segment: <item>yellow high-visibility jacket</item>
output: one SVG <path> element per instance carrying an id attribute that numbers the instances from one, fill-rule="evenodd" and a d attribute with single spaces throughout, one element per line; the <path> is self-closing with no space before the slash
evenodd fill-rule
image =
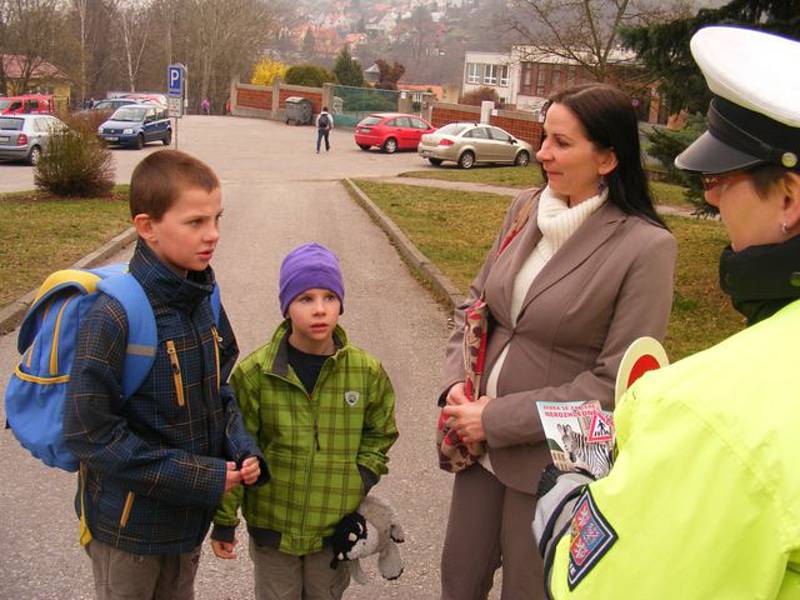
<path id="1" fill-rule="evenodd" d="M 572 528 L 559 540 L 552 567 L 549 585 L 553 599 L 731 600 L 800 599 L 800 301 L 795 301 L 772 317 L 745 330 L 714 347 L 661 370 L 648 373 L 633 386 L 615 410 L 618 456 L 609 476 L 591 484 L 572 521 Z"/>

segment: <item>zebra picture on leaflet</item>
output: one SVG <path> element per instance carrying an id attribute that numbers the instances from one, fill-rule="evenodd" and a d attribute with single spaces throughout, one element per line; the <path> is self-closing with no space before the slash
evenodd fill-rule
<path id="1" fill-rule="evenodd" d="M 615 434 L 612 412 L 603 411 L 598 401 L 577 401 L 573 402 L 537 402 L 538 411 L 555 466 L 563 471 L 585 470 L 597 478 L 605 476 L 612 466 Z M 625 353 L 618 369 L 615 393 L 615 404 L 633 383 L 648 371 L 669 365 L 666 353 L 660 343 L 653 338 L 643 337 L 633 342 Z"/>
<path id="2" fill-rule="evenodd" d="M 603 411 L 597 401 L 588 402 L 537 402 L 537 407 L 554 463 L 561 471 L 572 471 L 581 470 L 589 472 L 596 478 L 606 475 L 611 468 L 614 439 L 613 420 L 610 413 Z"/>

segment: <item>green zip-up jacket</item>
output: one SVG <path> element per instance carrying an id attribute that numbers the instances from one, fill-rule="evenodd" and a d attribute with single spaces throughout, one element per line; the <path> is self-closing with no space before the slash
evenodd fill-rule
<path id="1" fill-rule="evenodd" d="M 257 488 L 237 488 L 226 494 L 214 518 L 213 539 L 230 541 L 239 522 L 237 512 L 240 505 L 249 530 L 257 543 L 274 547 L 285 553 L 300 556 L 319 551 L 343 516 L 356 510 L 371 485 L 387 472 L 388 451 L 398 437 L 394 416 L 395 398 L 391 383 L 380 362 L 365 351 L 349 345 L 344 330 L 337 326 L 333 335 L 337 350 L 324 364 L 312 393 L 308 394 L 288 362 L 287 343 L 291 328 L 287 319 L 278 328 L 269 342 L 242 361 L 232 374 L 231 381 L 246 427 L 262 449 L 272 477 L 268 484 Z"/>

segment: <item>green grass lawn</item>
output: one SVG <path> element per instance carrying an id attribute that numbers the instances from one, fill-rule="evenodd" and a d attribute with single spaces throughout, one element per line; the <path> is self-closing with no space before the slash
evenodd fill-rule
<path id="1" fill-rule="evenodd" d="M 366 180 L 356 180 L 357 184 L 408 236 L 418 248 L 450 278 L 459 289 L 465 292 L 477 272 L 501 225 L 509 202 L 509 197 L 483 193 L 457 193 L 443 189 L 378 183 Z M 744 320 L 731 307 L 728 299 L 718 288 L 718 257 L 727 240 L 724 230 L 717 221 L 678 217 L 667 217 L 667 221 L 678 241 L 679 248 L 674 305 L 665 346 L 669 356 L 673 361 L 713 345 L 744 327 Z"/>
<path id="2" fill-rule="evenodd" d="M 469 170 L 463 170 L 454 165 L 444 165 L 439 168 L 401 173 L 399 177 L 408 177 L 485 184 L 518 188 L 522 189 L 541 185 L 543 181 L 539 166 L 535 164 L 524 168 L 518 167 L 501 167 L 477 166 Z M 685 187 L 668 183 L 654 181 L 650 184 L 654 202 L 658 204 L 694 209 L 693 205 L 684 198 Z"/>
<path id="3" fill-rule="evenodd" d="M 542 181 L 541 172 L 538 164 L 530 165 L 526 167 L 495 167 L 480 165 L 468 170 L 461 169 L 456 165 L 447 163 L 434 169 L 401 173 L 399 177 L 409 177 L 485 184 L 520 188 L 522 189 L 541 185 Z"/>
<path id="4" fill-rule="evenodd" d="M 127 186 L 117 186 L 113 198 L 77 199 L 65 199 L 38 192 L 0 194 L 0 209 L 4 217 L 0 220 L 0 309 L 36 286 L 51 272 L 68 266 L 126 229 L 130 224 L 127 196 Z"/>

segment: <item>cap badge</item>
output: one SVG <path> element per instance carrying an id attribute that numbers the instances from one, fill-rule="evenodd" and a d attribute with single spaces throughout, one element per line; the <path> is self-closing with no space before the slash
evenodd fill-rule
<path id="1" fill-rule="evenodd" d="M 784 152 L 781 157 L 781 162 L 784 167 L 789 168 L 794 168 L 798 163 L 798 158 L 796 154 L 792 152 Z"/>

